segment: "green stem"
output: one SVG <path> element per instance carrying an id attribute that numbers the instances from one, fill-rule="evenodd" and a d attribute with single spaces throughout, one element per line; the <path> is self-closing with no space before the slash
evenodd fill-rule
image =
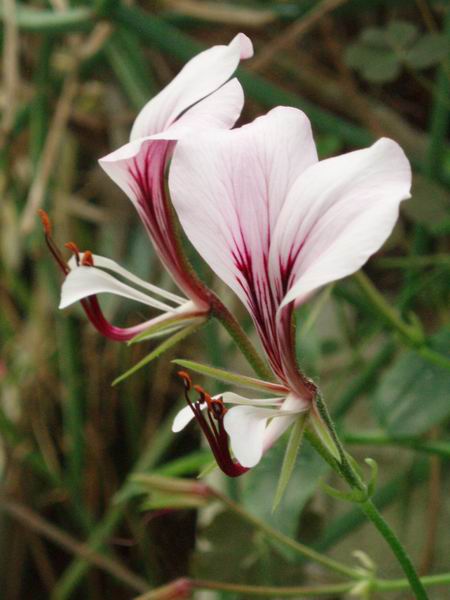
<path id="1" fill-rule="evenodd" d="M 393 552 L 401 566 L 408 580 L 417 600 L 428 600 L 427 593 L 416 572 L 410 558 L 393 531 L 376 508 L 371 499 L 367 499 L 359 503 L 361 510 L 374 525 L 381 534 Z M 338 466 L 337 472 L 344 478 L 352 489 L 367 494 L 367 489 L 365 485 L 349 460 L 345 451 L 339 439 L 325 403 L 319 393 L 316 398 L 317 407 L 321 416 L 329 430 L 332 437 L 338 449 L 341 458 L 341 462 Z"/>
<path id="2" fill-rule="evenodd" d="M 263 532 L 270 538 L 292 549 L 292 550 L 342 576 L 349 577 L 354 580 L 358 580 L 362 577 L 360 570 L 349 567 L 318 552 L 275 529 L 217 490 L 211 488 L 211 494 L 225 505 L 236 514 L 259 530 Z"/>
<path id="3" fill-rule="evenodd" d="M 436 441 L 420 440 L 413 438 L 399 438 L 390 436 L 382 431 L 365 431 L 356 433 L 343 433 L 343 439 L 347 444 L 358 445 L 378 445 L 385 446 L 389 445 L 396 446 L 401 446 L 425 453 L 438 455 L 443 458 L 450 459 L 450 441 Z"/>
<path id="4" fill-rule="evenodd" d="M 17 4 L 16 9 L 16 22 L 19 29 L 26 31 L 42 33 L 60 33 L 84 30 L 90 29 L 95 13 L 92 9 L 85 7 L 80 7 L 68 9 L 63 11 L 43 10 L 28 7 L 22 4 Z M 3 19 L 3 10 L 0 6 L 0 19 Z"/>
<path id="5" fill-rule="evenodd" d="M 415 327 L 408 324 L 403 321 L 395 309 L 389 304 L 372 283 L 362 270 L 354 274 L 354 278 L 367 299 L 370 303 L 383 318 L 383 320 L 397 330 L 405 341 L 410 345 L 419 346 L 423 344 L 424 340 L 422 332 Z"/>
<path id="6" fill-rule="evenodd" d="M 267 381 L 273 381 L 273 374 L 265 362 L 261 357 L 244 331 L 236 319 L 216 297 L 214 296 L 211 310 L 212 314 L 224 327 L 230 335 L 258 376 Z"/>
<path id="7" fill-rule="evenodd" d="M 314 598 L 324 595 L 329 596 L 350 593 L 356 584 L 352 583 L 337 583 L 320 586 L 294 586 L 290 587 L 263 586 L 207 580 L 183 578 L 172 582 L 167 585 L 154 589 L 136 598 L 135 600 L 167 600 L 168 598 L 183 597 L 195 590 L 205 590 L 231 592 L 244 596 L 291 597 Z M 368 583 L 368 588 L 372 591 L 395 592 L 401 590 L 408 589 L 409 583 L 407 579 L 391 580 L 383 580 L 371 579 Z M 426 587 L 446 585 L 450 582 L 450 573 L 421 577 L 421 581 Z"/>
<path id="8" fill-rule="evenodd" d="M 409 585 L 409 581 L 404 579 L 399 579 L 397 580 L 381 580 L 376 583 L 376 589 L 383 591 L 396 591 L 406 589 L 408 589 Z M 428 587 L 446 585 L 450 585 L 450 573 L 442 573 L 444 574 L 439 574 L 427 576 L 420 578 L 421 583 L 425 586 Z"/>

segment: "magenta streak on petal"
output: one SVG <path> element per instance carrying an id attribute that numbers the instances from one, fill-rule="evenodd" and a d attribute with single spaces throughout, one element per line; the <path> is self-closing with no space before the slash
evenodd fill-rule
<path id="1" fill-rule="evenodd" d="M 201 287 L 187 271 L 186 267 L 173 226 L 171 208 L 166 192 L 165 179 L 165 169 L 176 142 L 163 140 L 155 140 L 146 144 L 144 149 L 135 157 L 128 168 L 133 184 L 133 189 L 138 205 L 138 212 L 149 234 L 151 240 L 160 258 L 181 290 L 185 292 L 187 296 L 201 305 L 207 303 Z"/>
<path id="2" fill-rule="evenodd" d="M 244 237 L 241 232 L 241 240 L 239 244 L 235 238 L 235 247 L 232 253 L 235 264 L 241 275 L 237 279 L 246 296 L 249 308 L 258 331 L 264 348 L 274 371 L 285 382 L 285 376 L 279 351 L 277 334 L 275 326 L 275 319 L 276 311 L 281 301 L 274 298 L 272 289 L 269 284 L 267 255 L 263 256 L 264 266 L 264 278 L 256 278 L 252 257 L 246 245 Z"/>

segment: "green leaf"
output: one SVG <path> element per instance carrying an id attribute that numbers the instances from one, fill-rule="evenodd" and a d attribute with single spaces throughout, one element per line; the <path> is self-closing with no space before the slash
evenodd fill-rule
<path id="1" fill-rule="evenodd" d="M 434 426 L 442 422 L 450 416 L 450 405 L 449 401 L 450 377 L 449 371 L 426 361 L 416 352 L 412 351 L 403 354 L 387 372 L 373 399 L 375 410 L 379 421 L 391 436 L 418 436 L 425 433 Z M 444 329 L 433 337 L 430 344 L 433 350 L 445 356 L 450 357 L 450 329 Z"/>
<path id="2" fill-rule="evenodd" d="M 273 501 L 272 512 L 275 512 L 285 492 L 292 475 L 302 441 L 308 417 L 308 413 L 305 413 L 297 419 L 292 428 L 286 448 L 280 474 L 274 499 Z"/>
<path id="3" fill-rule="evenodd" d="M 214 367 L 188 360 L 180 359 L 172 360 L 173 363 L 185 368 L 209 377 L 237 386 L 279 395 L 286 395 L 287 389 L 283 386 L 278 384 L 267 382 Z"/>
<path id="4" fill-rule="evenodd" d="M 409 49 L 404 58 L 405 62 L 415 69 L 425 69 L 433 66 L 439 63 L 447 57 L 450 51 L 450 41 L 445 34 L 433 33 L 427 33 L 416 42 L 413 47 Z"/>
<path id="5" fill-rule="evenodd" d="M 257 516 L 288 535 L 295 537 L 298 530 L 300 516 L 306 503 L 314 493 L 321 479 L 328 471 L 328 466 L 307 441 L 303 441 L 301 454 L 294 462 L 290 484 L 286 489 L 278 510 L 273 514 L 269 500 L 273 495 L 273 491 L 277 484 L 278 475 L 282 469 L 285 452 L 285 444 L 280 440 L 275 446 L 266 453 L 256 469 L 250 470 L 242 479 L 242 501 L 248 510 Z"/>
<path id="6" fill-rule="evenodd" d="M 380 49 L 385 50 L 387 46 L 386 33 L 384 29 L 372 27 L 367 27 L 369 28 L 364 29 L 359 36 L 359 45 L 369 46 Z"/>
<path id="7" fill-rule="evenodd" d="M 188 336 L 196 330 L 199 324 L 195 324 L 182 330 L 165 340 L 135 365 L 124 373 L 115 379 L 112 384 L 114 386 L 123 381 L 132 375 L 158 357 L 166 351 Z"/>
<path id="8" fill-rule="evenodd" d="M 394 80 L 398 75 L 400 71 L 400 64 L 398 58 L 392 50 L 388 48 L 380 48 L 360 43 L 356 43 L 348 48 L 344 56 L 345 61 L 347 65 L 359 71 L 360 75 L 368 81 L 375 83 L 383 83 Z"/>
<path id="9" fill-rule="evenodd" d="M 404 49 L 410 46 L 418 37 L 418 28 L 412 23 L 400 20 L 389 21 L 385 31 L 386 41 L 393 49 Z"/>
<path id="10" fill-rule="evenodd" d="M 418 175 L 414 177 L 412 196 L 407 202 L 402 203 L 402 211 L 410 220 L 423 226 L 431 233 L 435 235 L 445 234 L 450 232 L 450 195 L 446 189 L 435 182 L 423 176 Z"/>

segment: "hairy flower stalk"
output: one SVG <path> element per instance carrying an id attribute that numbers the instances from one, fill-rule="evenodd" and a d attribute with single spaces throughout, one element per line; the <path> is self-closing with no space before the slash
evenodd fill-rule
<path id="1" fill-rule="evenodd" d="M 110 259 L 93 254 L 88 265 L 85 259 L 86 253 L 76 253 L 63 269 L 66 276 L 62 288 L 60 308 L 64 308 L 80 300 L 90 320 L 104 335 L 115 340 L 128 340 L 145 331 L 149 336 L 173 332 L 206 319 L 211 310 L 213 295 L 197 278 L 189 265 L 178 240 L 173 212 L 167 192 L 167 174 L 169 163 L 178 140 L 188 137 L 192 138 L 209 129 L 231 128 L 239 116 L 243 105 L 243 91 L 237 79 L 230 79 L 241 59 L 249 58 L 253 52 L 251 41 L 243 34 L 239 34 L 226 46 L 214 46 L 190 60 L 169 85 L 147 103 L 136 118 L 130 134 L 130 142 L 100 160 L 100 165 L 129 198 L 135 207 L 147 231 L 156 252 L 177 286 L 185 296 L 174 294 L 140 279 Z M 110 293 L 134 300 L 161 311 L 161 315 L 130 328 L 119 328 L 108 323 L 101 312 L 96 296 L 101 293 Z"/>
<path id="2" fill-rule="evenodd" d="M 206 262 L 237 294 L 251 314 L 274 375 L 288 391 L 282 398 L 273 399 L 271 408 L 261 405 L 265 401 L 239 398 L 239 405 L 231 407 L 224 416 L 224 427 L 230 438 L 231 448 L 237 460 L 245 467 L 250 468 L 257 464 L 263 454 L 298 417 L 301 412 L 310 411 L 312 424 L 323 425 L 315 404 L 316 388 L 301 372 L 297 365 L 293 324 L 294 308 L 306 302 L 319 287 L 356 272 L 388 237 L 397 219 L 400 201 L 409 197 L 411 175 L 409 163 L 398 144 L 388 139 L 382 139 L 369 148 L 322 161 L 318 159 L 309 121 L 301 111 L 280 106 L 248 125 L 229 131 L 211 131 L 179 142 L 173 156 L 169 184 L 173 204 L 188 238 Z"/>

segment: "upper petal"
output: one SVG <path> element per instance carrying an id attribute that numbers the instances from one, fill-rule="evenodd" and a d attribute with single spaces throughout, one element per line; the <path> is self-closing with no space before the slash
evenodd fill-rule
<path id="1" fill-rule="evenodd" d="M 303 113 L 295 109 L 281 107 L 245 126 L 231 131 L 217 131 L 193 138 L 182 138 L 175 149 L 169 176 L 169 185 L 173 203 L 185 232 L 197 250 L 216 273 L 250 306 L 252 288 L 257 288 L 265 276 L 265 264 L 272 232 L 290 187 L 303 170 L 318 161 L 309 122 Z"/>
<path id="2" fill-rule="evenodd" d="M 409 163 L 398 143 L 388 139 L 381 139 L 369 148 L 326 160 L 312 166 L 299 176 L 292 188 L 281 213 L 273 238 L 270 256 L 270 266 L 273 277 L 280 282 L 284 276 L 289 280 L 284 282 L 286 294 L 282 305 L 295 300 L 297 304 L 303 302 L 318 287 L 346 276 L 358 270 L 374 252 L 378 250 L 390 234 L 398 216 L 399 203 L 410 196 L 411 172 Z"/>
<path id="3" fill-rule="evenodd" d="M 202 52 L 189 61 L 172 81 L 157 95 L 150 100 L 143 108 L 135 120 L 130 136 L 130 140 L 148 136 L 163 131 L 170 125 L 187 109 L 212 93 L 229 80 L 239 63 L 240 59 L 250 58 L 253 54 L 252 44 L 248 37 L 240 33 L 227 45 L 218 45 Z"/>

